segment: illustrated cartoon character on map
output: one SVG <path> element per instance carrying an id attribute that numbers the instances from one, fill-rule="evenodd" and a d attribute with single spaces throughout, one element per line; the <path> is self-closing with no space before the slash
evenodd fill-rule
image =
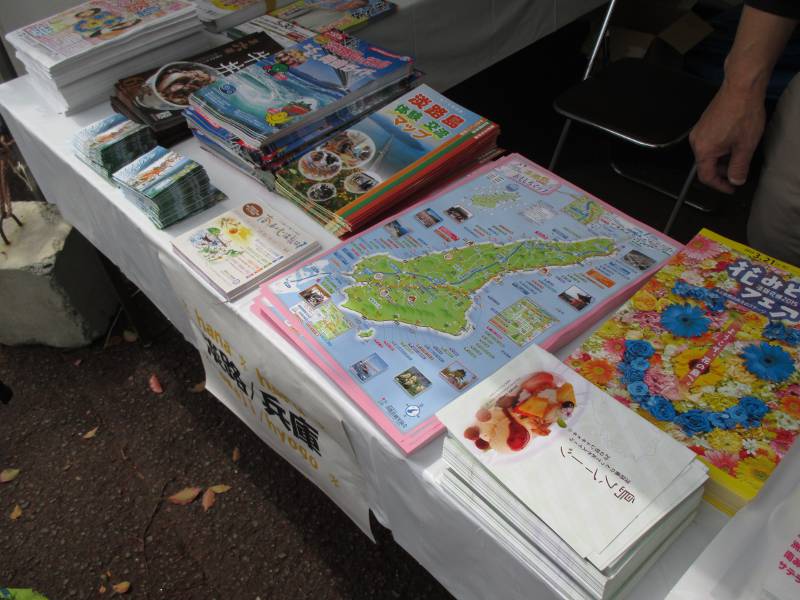
<path id="1" fill-rule="evenodd" d="M 546 436 L 550 434 L 550 427 L 554 424 L 564 428 L 576 405 L 573 387 L 569 382 L 558 383 L 552 374 L 543 371 L 534 373 L 525 380 L 516 390 L 497 399 L 491 405 L 480 408 L 476 413 L 476 423 L 464 430 L 464 437 L 474 442 L 475 446 L 482 451 L 494 450 L 501 453 L 521 452 L 536 436 Z"/>
<path id="2" fill-rule="evenodd" d="M 100 39 L 102 40 L 114 38 L 142 21 L 138 18 L 127 20 L 124 17 L 100 8 L 91 8 L 76 13 L 74 15 L 77 20 L 73 26 L 73 30 L 84 38 Z"/>

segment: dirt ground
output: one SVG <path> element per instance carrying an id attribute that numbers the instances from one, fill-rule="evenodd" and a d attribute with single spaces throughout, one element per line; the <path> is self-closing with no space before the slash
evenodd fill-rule
<path id="1" fill-rule="evenodd" d="M 112 596 L 111 585 L 127 580 L 132 585 L 125 597 L 179 600 L 304 598 L 327 599 L 384 598 L 450 599 L 450 595 L 383 530 L 376 546 L 322 493 L 291 468 L 207 392 L 194 393 L 189 389 L 204 378 L 198 353 L 171 328 L 147 348 L 140 342 L 121 342 L 103 350 L 102 343 L 73 352 L 40 347 L 0 348 L 0 379 L 15 391 L 9 405 L 0 404 L 0 469 L 20 468 L 18 477 L 0 487 L 0 587 L 33 587 L 53 600 L 104 598 Z M 221 483 L 232 487 L 205 513 L 199 499 L 187 506 L 176 506 L 161 500 L 187 486 L 209 486 Z M 164 390 L 159 396 L 150 390 L 147 380 L 155 372 Z M 11 514 L 18 504 L 23 514 L 13 521 Z M 82 436 L 97 427 L 96 436 L 86 440 Z M 235 447 L 241 452 L 237 463 L 231 459 Z"/>

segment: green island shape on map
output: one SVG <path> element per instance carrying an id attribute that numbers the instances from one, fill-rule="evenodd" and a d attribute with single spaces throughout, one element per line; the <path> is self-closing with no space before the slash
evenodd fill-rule
<path id="1" fill-rule="evenodd" d="M 489 192 L 491 193 L 476 194 L 471 199 L 473 205 L 480 206 L 486 208 L 494 208 L 499 204 L 504 202 L 515 201 L 519 198 L 519 195 L 513 192 Z"/>
<path id="2" fill-rule="evenodd" d="M 489 242 L 428 254 L 403 261 L 384 254 L 368 256 L 358 261 L 349 275 L 357 282 L 341 290 L 346 294 L 346 301 L 340 305 L 359 314 L 364 318 L 376 322 L 393 321 L 419 327 L 426 327 L 449 335 L 458 335 L 468 330 L 467 314 L 472 305 L 472 296 L 492 280 L 514 272 L 550 267 L 561 267 L 579 264 L 586 259 L 612 255 L 617 250 L 611 238 L 593 238 L 578 241 L 546 241 L 528 240 L 499 245 Z"/>

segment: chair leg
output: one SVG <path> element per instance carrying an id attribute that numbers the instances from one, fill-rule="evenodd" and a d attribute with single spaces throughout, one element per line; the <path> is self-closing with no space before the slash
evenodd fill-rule
<path id="1" fill-rule="evenodd" d="M 695 163 L 691 169 L 684 183 L 680 193 L 675 203 L 672 211 L 666 225 L 663 230 L 664 234 L 668 234 L 675 221 L 680 210 L 684 202 L 696 174 L 697 166 Z"/>
<path id="2" fill-rule="evenodd" d="M 558 141 L 549 165 L 548 169 L 552 172 L 554 172 L 556 164 L 561 152 L 572 123 L 572 119 L 567 119 L 563 127 Z"/>

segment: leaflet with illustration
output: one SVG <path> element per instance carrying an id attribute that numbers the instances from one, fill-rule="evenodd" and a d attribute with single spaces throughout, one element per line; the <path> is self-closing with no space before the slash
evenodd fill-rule
<path id="1" fill-rule="evenodd" d="M 352 238 L 315 260 L 262 286 L 262 293 L 281 316 L 265 315 L 285 328 L 287 320 L 300 333 L 299 342 L 329 356 L 336 372 L 335 381 L 407 452 L 430 439 L 442 428 L 433 415 L 441 408 L 535 342 L 554 348 L 563 344 L 624 299 L 677 250 L 678 244 L 518 155 L 511 155 L 477 170 L 440 193 Z"/>

